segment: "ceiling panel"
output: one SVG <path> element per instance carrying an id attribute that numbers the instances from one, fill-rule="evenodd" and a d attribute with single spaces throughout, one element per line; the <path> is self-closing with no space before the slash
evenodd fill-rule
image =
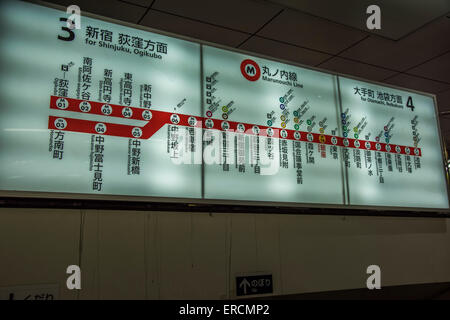
<path id="1" fill-rule="evenodd" d="M 435 94 L 450 89 L 450 84 L 446 84 L 441 82 L 438 82 L 417 77 L 405 74 L 399 74 L 387 80 L 383 81 L 384 82 L 391 84 L 424 92 Z"/>
<path id="2" fill-rule="evenodd" d="M 126 2 L 138 5 L 145 7 L 149 7 L 152 3 L 155 0 L 115 0 L 118 1 L 123 2 L 127 3 Z M 112 0 L 108 0 L 110 1 Z"/>
<path id="3" fill-rule="evenodd" d="M 119 1 L 103 1 L 81 0 L 49 0 L 50 2 L 62 5 L 62 6 L 66 7 L 73 4 L 80 6 L 81 13 L 83 16 L 83 11 L 89 12 L 103 16 L 128 22 L 137 23 L 142 16 L 145 12 L 145 8 Z"/>
<path id="4" fill-rule="evenodd" d="M 366 64 L 348 60 L 343 58 L 335 57 L 317 66 L 318 67 L 329 70 L 345 74 L 352 75 L 372 80 L 379 81 L 392 75 L 396 72 L 372 66 Z"/>
<path id="5" fill-rule="evenodd" d="M 282 9 L 280 6 L 272 3 L 260 1 L 240 0 L 215 1 L 207 0 L 156 0 L 152 8 L 214 24 L 250 33 L 254 33 Z"/>
<path id="6" fill-rule="evenodd" d="M 313 51 L 274 41 L 261 38 L 254 36 L 247 41 L 239 48 L 250 51 L 278 58 L 292 61 L 307 65 L 313 66 L 332 56 L 320 53 Z"/>
<path id="7" fill-rule="evenodd" d="M 410 33 L 436 18 L 442 16 L 450 11 L 450 0 L 444 0 L 408 0 L 344 0 L 346 1 L 326 0 L 315 1 L 307 0 L 270 0 L 271 2 L 286 6 L 307 13 L 359 29 L 373 33 L 391 39 L 396 40 Z M 369 16 L 366 12 L 367 7 L 373 4 L 379 5 L 381 12 L 381 30 L 368 30 L 366 26 L 366 21 Z"/>
<path id="8" fill-rule="evenodd" d="M 417 67 L 412 69 L 407 72 L 409 74 L 417 75 L 446 82 L 450 83 L 450 50 L 449 52 L 436 58 Z M 448 36 L 450 37 L 450 33 Z"/>
<path id="9" fill-rule="evenodd" d="M 174 33 L 194 38 L 221 44 L 234 47 L 243 42 L 250 35 L 243 33 L 234 31 L 187 19 L 169 14 L 162 13 L 150 9 L 141 22 L 142 25 L 165 31 Z"/>
<path id="10" fill-rule="evenodd" d="M 368 38 L 351 48 L 343 52 L 340 56 L 346 57 L 395 70 L 404 71 L 450 50 L 450 18 L 444 17 L 413 33 L 399 41 L 394 41 L 374 36 Z"/>
<path id="11" fill-rule="evenodd" d="M 450 111 L 450 90 L 447 90 L 447 91 L 439 93 L 436 95 L 437 101 L 438 106 L 440 111 Z"/>
<path id="12" fill-rule="evenodd" d="M 304 14 L 290 9 L 286 9 L 278 16 L 261 30 L 258 34 L 267 38 L 276 39 L 302 46 L 326 52 L 332 54 L 336 54 L 351 45 L 367 36 L 364 32 L 309 15 Z"/>
<path id="13" fill-rule="evenodd" d="M 450 147 L 450 115 L 448 116 L 441 116 L 439 120 L 440 124 L 441 132 L 443 137 L 444 136 L 446 139 L 447 143 L 447 147 Z"/>

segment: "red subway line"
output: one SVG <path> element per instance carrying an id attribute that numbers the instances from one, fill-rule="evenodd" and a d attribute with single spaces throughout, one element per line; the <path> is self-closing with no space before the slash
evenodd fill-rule
<path id="1" fill-rule="evenodd" d="M 277 138 L 338 146 L 359 149 L 409 155 L 422 156 L 421 148 L 363 140 L 335 136 L 288 129 L 276 128 L 260 125 L 223 120 L 173 113 L 151 109 L 146 109 L 71 98 L 51 96 L 50 101 L 50 109 L 100 115 L 107 117 L 116 117 L 126 119 L 139 120 L 148 122 L 142 127 L 87 120 L 76 119 L 68 117 L 59 117 L 49 116 L 49 129 L 98 134 L 131 138 L 148 139 L 166 124 L 197 127 L 222 131 L 240 132 L 250 135 L 269 136 Z M 96 131 L 96 127 L 100 122 L 99 130 L 107 130 L 103 132 Z M 61 128 L 65 120 L 66 126 Z"/>

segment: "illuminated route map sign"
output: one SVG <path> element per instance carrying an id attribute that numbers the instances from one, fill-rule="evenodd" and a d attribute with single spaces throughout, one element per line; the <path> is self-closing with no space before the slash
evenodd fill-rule
<path id="1" fill-rule="evenodd" d="M 0 132 L 0 189 L 3 194 L 30 192 L 57 193 L 66 197 L 96 195 L 109 199 L 119 196 L 132 196 L 180 199 L 188 198 L 205 202 L 232 201 L 340 207 L 351 205 L 355 206 L 448 209 L 448 201 L 434 101 L 430 96 L 394 89 L 214 47 L 82 16 L 80 29 L 67 28 L 68 14 L 62 11 L 28 3 L 12 1 L 0 3 Z"/>

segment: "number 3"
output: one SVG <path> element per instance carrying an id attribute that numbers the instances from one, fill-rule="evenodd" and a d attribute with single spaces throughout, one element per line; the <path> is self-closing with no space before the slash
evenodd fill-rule
<path id="1" fill-rule="evenodd" d="M 65 36 L 58 35 L 58 39 L 60 40 L 67 41 L 71 41 L 75 39 L 75 35 L 73 31 L 67 27 L 65 26 L 61 27 L 62 30 L 67 32 L 68 34 L 68 36 L 64 37 Z M 61 17 L 59 20 L 59 21 L 67 23 L 68 19 L 66 18 Z"/>

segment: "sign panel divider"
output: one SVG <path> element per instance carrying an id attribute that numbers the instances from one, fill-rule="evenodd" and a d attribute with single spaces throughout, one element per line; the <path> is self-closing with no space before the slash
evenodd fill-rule
<path id="1" fill-rule="evenodd" d="M 344 165 L 344 154 L 346 149 L 342 148 L 340 148 L 341 160 L 341 165 L 343 172 L 343 187 L 344 203 L 348 205 L 350 204 L 350 197 L 348 183 L 348 175 L 347 166 Z M 338 107 L 336 111 L 337 111 L 337 121 L 339 122 L 341 118 L 342 110 L 342 103 L 340 91 L 340 82 L 339 76 L 336 76 L 337 92 L 337 105 Z M 339 136 L 343 136 L 342 128 L 343 127 L 339 126 Z"/>

